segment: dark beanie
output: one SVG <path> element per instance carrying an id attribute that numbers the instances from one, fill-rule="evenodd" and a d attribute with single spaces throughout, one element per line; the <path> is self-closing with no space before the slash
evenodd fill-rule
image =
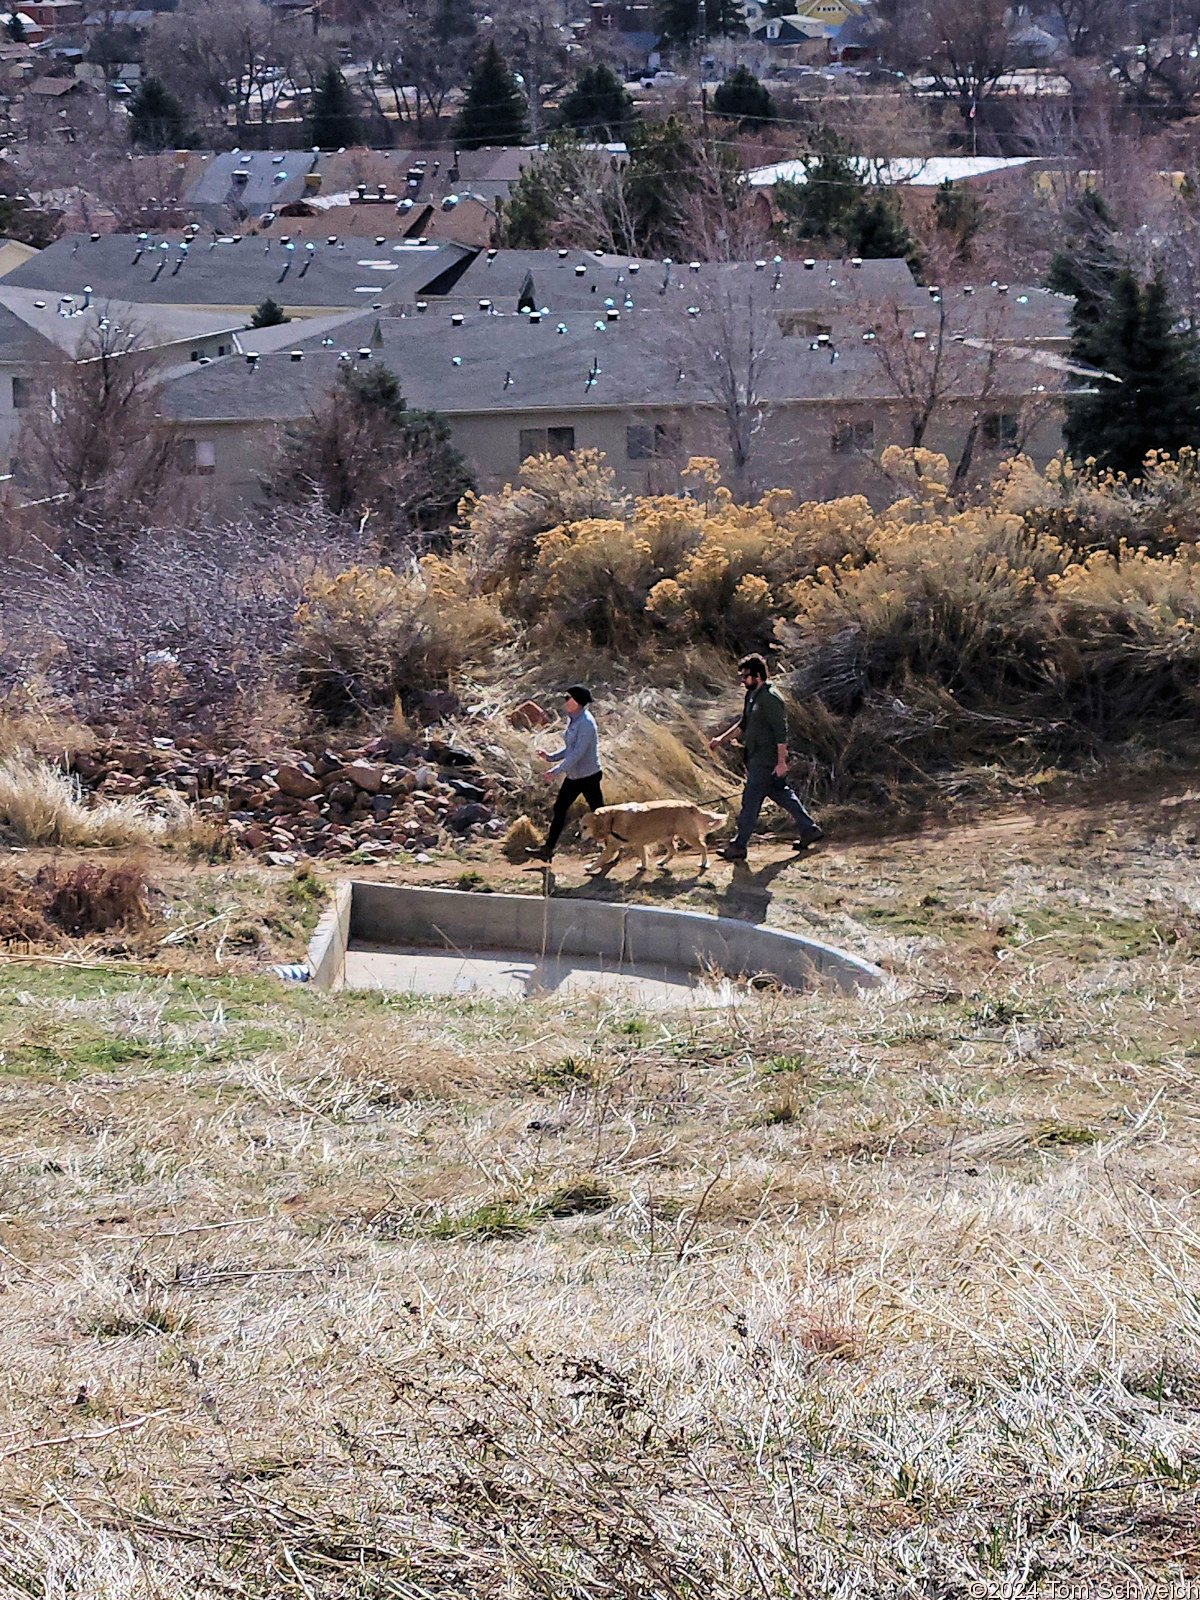
<path id="1" fill-rule="evenodd" d="M 565 692 L 581 706 L 586 707 L 592 700 L 592 694 L 585 686 L 579 685 L 568 686 Z"/>

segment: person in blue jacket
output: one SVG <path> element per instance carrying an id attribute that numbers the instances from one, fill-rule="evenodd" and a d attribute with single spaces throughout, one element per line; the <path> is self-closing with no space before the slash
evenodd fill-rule
<path id="1" fill-rule="evenodd" d="M 563 748 L 556 753 L 538 752 L 549 764 L 544 778 L 549 784 L 558 775 L 563 780 L 556 796 L 550 825 L 544 846 L 527 848 L 527 854 L 535 859 L 550 862 L 566 822 L 568 813 L 575 800 L 582 797 L 592 811 L 603 806 L 602 773 L 598 755 L 598 729 L 589 708 L 593 696 L 585 686 L 573 685 L 566 690 L 564 700 L 567 717 Z"/>

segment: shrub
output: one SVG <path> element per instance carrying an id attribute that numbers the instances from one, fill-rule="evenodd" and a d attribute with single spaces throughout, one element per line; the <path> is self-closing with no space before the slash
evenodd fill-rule
<path id="1" fill-rule="evenodd" d="M 100 800 L 88 804 L 77 781 L 50 764 L 19 753 L 0 761 L 0 825 L 9 829 L 21 843 L 32 846 L 109 847 L 162 843 L 175 838 L 187 838 L 194 814 L 179 796 L 164 796 L 163 807 L 156 809 L 140 797 Z"/>
<path id="2" fill-rule="evenodd" d="M 402 573 L 387 567 L 352 568 L 332 578 L 318 575 L 308 584 L 305 600 L 296 613 L 296 634 L 290 651 L 299 684 L 313 708 L 334 719 L 394 704 L 395 698 L 445 680 L 449 673 L 504 636 L 506 620 L 488 598 L 471 593 L 463 566 L 431 555 Z"/>

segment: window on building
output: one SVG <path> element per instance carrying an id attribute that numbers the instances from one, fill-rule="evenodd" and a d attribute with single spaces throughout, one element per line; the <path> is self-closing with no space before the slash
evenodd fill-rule
<path id="1" fill-rule="evenodd" d="M 626 452 L 628 460 L 638 461 L 678 457 L 682 449 L 682 432 L 680 426 L 674 423 L 638 424 L 628 426 L 626 432 Z"/>
<path id="2" fill-rule="evenodd" d="M 12 405 L 15 410 L 26 409 L 31 403 L 31 387 L 28 379 L 13 375 L 12 380 Z"/>
<path id="3" fill-rule="evenodd" d="M 179 441 L 178 456 L 180 471 L 186 475 L 211 475 L 215 470 L 215 446 L 211 441 L 186 438 Z"/>
<path id="4" fill-rule="evenodd" d="M 201 355 L 201 350 L 193 350 L 190 354 L 190 360 L 193 362 L 199 362 Z"/>
<path id="5" fill-rule="evenodd" d="M 843 418 L 836 421 L 832 430 L 830 447 L 833 454 L 842 454 L 868 453 L 874 449 L 874 422 L 870 419 Z"/>
<path id="6" fill-rule="evenodd" d="M 522 462 L 531 456 L 542 454 L 561 457 L 575 450 L 575 431 L 573 427 L 558 427 L 521 429 L 519 435 L 519 451 Z"/>
<path id="7" fill-rule="evenodd" d="M 983 432 L 985 443 L 993 448 L 1003 448 L 1017 444 L 1020 430 L 1020 419 L 1017 413 L 999 412 L 986 414 L 983 421 Z"/>

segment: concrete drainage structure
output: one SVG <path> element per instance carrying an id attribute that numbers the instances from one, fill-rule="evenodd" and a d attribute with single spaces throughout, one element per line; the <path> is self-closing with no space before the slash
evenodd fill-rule
<path id="1" fill-rule="evenodd" d="M 482 992 L 518 996 L 603 988 L 649 1004 L 714 1003 L 730 998 L 730 979 L 771 980 L 775 986 L 800 990 L 824 979 L 847 991 L 879 985 L 883 972 L 865 960 L 794 933 L 702 914 L 586 899 L 489 894 L 354 881 L 340 884 L 310 943 L 308 964 L 316 986 L 399 989 L 433 993 Z"/>

